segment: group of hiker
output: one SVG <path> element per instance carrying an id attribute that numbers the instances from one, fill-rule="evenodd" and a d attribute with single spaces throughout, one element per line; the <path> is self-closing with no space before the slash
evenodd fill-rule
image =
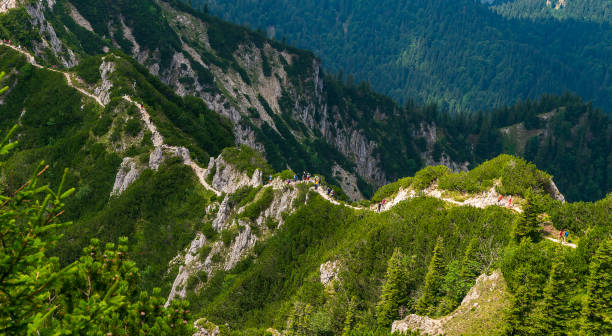
<path id="1" fill-rule="evenodd" d="M 559 241 L 561 241 L 566 242 L 569 234 L 570 233 L 566 230 L 560 230 L 559 235 Z"/>
<path id="2" fill-rule="evenodd" d="M 296 183 L 300 182 L 313 183 L 316 191 L 322 182 L 321 176 L 315 175 L 314 177 L 308 172 L 304 171 L 301 176 L 294 174 L 293 178 L 293 182 Z M 327 189 L 327 195 L 333 199 L 335 199 L 335 191 L 328 186 Z M 273 179 L 273 175 L 269 175 L 269 183 L 272 183 Z M 288 179 L 284 181 L 288 184 L 287 185 L 291 184 L 292 179 Z"/>
<path id="3" fill-rule="evenodd" d="M 384 210 L 384 207 L 386 203 L 386 199 L 383 199 L 382 201 L 378 203 L 377 212 L 381 212 L 381 210 Z"/>
<path id="4" fill-rule="evenodd" d="M 512 196 L 510 196 L 510 198 L 508 200 L 507 206 L 509 209 L 512 205 Z M 503 203 L 502 200 L 503 202 L 503 195 L 500 194 L 498 198 L 498 204 Z"/>

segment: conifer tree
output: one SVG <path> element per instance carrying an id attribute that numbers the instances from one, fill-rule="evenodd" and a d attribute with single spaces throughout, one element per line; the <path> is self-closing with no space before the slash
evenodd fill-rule
<path id="1" fill-rule="evenodd" d="M 426 315 L 435 312 L 436 307 L 442 296 L 441 287 L 443 282 L 444 270 L 445 269 L 442 256 L 443 248 L 443 241 L 442 237 L 438 237 L 428 269 L 428 272 L 425 279 L 423 294 L 418 301 L 416 305 L 416 309 L 417 313 Z"/>
<path id="2" fill-rule="evenodd" d="M 539 207 L 532 193 L 528 192 L 526 196 L 526 204 L 523 208 L 523 213 L 516 225 L 514 232 L 514 238 L 518 241 L 524 238 L 529 237 L 533 240 L 535 240 L 537 232 L 538 221 L 537 217 L 539 213 Z"/>
<path id="3" fill-rule="evenodd" d="M 478 238 L 473 237 L 468 245 L 461 264 L 460 277 L 463 282 L 470 282 L 480 274 L 481 268 L 480 264 L 477 259 L 478 245 Z"/>
<path id="4" fill-rule="evenodd" d="M 543 292 L 544 298 L 540 307 L 535 316 L 538 332 L 544 335 L 558 336 L 567 334 L 567 329 L 566 322 L 569 316 L 568 297 L 568 287 L 566 284 L 566 275 L 564 272 L 564 266 L 562 260 L 558 260 L 553 263 L 549 278 Z"/>
<path id="5" fill-rule="evenodd" d="M 532 302 L 537 298 L 537 288 L 532 284 L 534 283 L 533 278 L 537 276 L 528 269 L 524 268 L 519 268 L 517 271 L 521 280 L 521 285 L 518 286 L 514 292 L 511 301 L 511 306 L 505 317 L 506 323 L 503 335 L 520 335 L 531 334 L 531 328 L 525 322 L 529 312 Z"/>
<path id="6" fill-rule="evenodd" d="M 350 300 L 349 304 L 344 323 L 344 326 L 342 335 L 349 335 L 352 330 L 355 323 L 355 317 L 357 305 L 357 299 L 354 295 Z"/>
<path id="7" fill-rule="evenodd" d="M 582 322 L 581 335 L 612 335 L 612 238 L 602 242 L 599 248 L 593 257 L 589 267 L 590 274 L 587 280 L 587 298 L 582 311 Z"/>
<path id="8" fill-rule="evenodd" d="M 395 249 L 393 254 L 388 262 L 386 276 L 386 280 L 382 288 L 381 297 L 377 307 L 377 317 L 379 326 L 383 327 L 387 327 L 395 320 L 399 318 L 399 309 L 402 304 L 405 303 L 408 295 L 407 290 L 407 276 L 406 257 L 399 249 Z"/>

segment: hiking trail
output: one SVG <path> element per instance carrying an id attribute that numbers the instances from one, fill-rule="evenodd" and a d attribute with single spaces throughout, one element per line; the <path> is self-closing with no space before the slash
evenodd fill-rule
<path id="1" fill-rule="evenodd" d="M 205 181 L 208 174 L 208 169 L 201 167 L 191 159 L 189 152 L 186 148 L 164 144 L 164 138 L 153 123 L 150 115 L 147 111 L 143 104 L 138 103 L 125 94 L 122 98 L 126 101 L 134 105 L 140 110 L 141 118 L 147 128 L 152 134 L 152 141 L 155 148 L 159 148 L 173 152 L 178 156 L 182 158 L 184 164 L 190 166 L 198 178 L 201 185 L 218 196 L 223 194 L 214 188 Z M 485 208 L 493 205 L 502 206 L 505 204 L 509 204 L 508 208 L 518 213 L 522 213 L 522 209 L 518 205 L 508 203 L 508 197 L 504 197 L 501 202 L 498 199 L 499 194 L 496 192 L 494 187 L 487 191 L 468 198 L 463 201 L 459 201 L 443 196 L 443 191 L 437 188 L 437 184 L 434 183 L 423 191 L 423 195 L 440 199 L 448 203 L 458 206 L 471 206 L 479 208 Z M 22 48 L 6 43 L 0 40 L 0 46 L 6 46 L 24 55 L 29 63 L 35 67 L 63 74 L 65 77 L 68 85 L 81 93 L 97 102 L 100 106 L 104 107 L 105 105 L 99 97 L 73 84 L 70 73 L 45 67 L 37 63 L 34 56 Z M 419 196 L 416 191 L 407 189 L 400 189 L 393 199 L 388 200 L 381 208 L 381 212 L 388 211 L 396 205 L 405 200 Z M 335 205 L 341 205 L 356 210 L 377 211 L 378 204 L 374 204 L 368 207 L 357 207 L 336 200 L 326 193 L 324 186 L 320 185 L 318 188 L 311 187 L 310 190 L 313 190 L 326 200 Z M 565 246 L 576 248 L 575 244 L 560 241 L 551 237 L 544 237 L 547 239 Z M 299 181 L 296 183 L 313 183 L 313 181 Z M 284 182 L 277 178 L 278 181 L 274 181 L 275 185 Z M 290 182 L 293 184 L 297 182 Z"/>

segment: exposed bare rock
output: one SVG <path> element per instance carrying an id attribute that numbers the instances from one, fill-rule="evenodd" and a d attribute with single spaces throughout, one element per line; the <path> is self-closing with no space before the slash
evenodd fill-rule
<path id="1" fill-rule="evenodd" d="M 347 171 L 337 164 L 332 167 L 332 174 L 336 177 L 339 182 L 342 189 L 352 201 L 356 201 L 364 199 L 364 197 L 358 189 L 357 178 L 354 174 Z"/>
<path id="2" fill-rule="evenodd" d="M 99 68 L 101 76 L 101 82 L 100 86 L 99 86 L 94 89 L 94 93 L 100 100 L 104 105 L 108 104 L 110 101 L 112 83 L 110 79 L 110 75 L 114 72 L 115 68 L 115 63 L 104 59 Z"/>
<path id="3" fill-rule="evenodd" d="M 245 251 L 253 247 L 257 240 L 257 236 L 252 233 L 250 226 L 246 223 L 241 222 L 240 225 L 243 229 L 234 240 L 230 248 L 229 254 L 225 264 L 225 270 L 229 270 L 233 268 L 243 256 Z"/>
<path id="4" fill-rule="evenodd" d="M 94 31 L 93 28 L 88 20 L 83 17 L 78 11 L 71 3 L 67 2 L 67 3 L 69 7 L 69 14 L 74 21 L 79 25 L 89 31 L 92 32 Z"/>
<path id="5" fill-rule="evenodd" d="M 32 25 L 39 28 L 40 34 L 40 38 L 42 42 L 33 41 L 35 53 L 44 58 L 44 50 L 49 49 L 54 54 L 64 67 L 72 67 L 77 64 L 77 60 L 72 50 L 64 47 L 63 43 L 59 40 L 53 27 L 46 19 L 44 14 L 45 6 L 44 1 L 38 1 L 29 4 L 26 9 L 31 19 Z M 52 6 L 55 2 L 47 2 L 48 6 Z"/>
<path id="6" fill-rule="evenodd" d="M 393 322 L 392 327 L 392 333 L 396 332 L 405 333 L 411 330 L 419 330 L 426 334 L 433 335 L 440 335 L 444 333 L 442 320 L 437 319 L 433 319 L 426 316 L 421 316 L 414 314 L 409 314 L 404 320 L 398 321 Z"/>
<path id="7" fill-rule="evenodd" d="M 329 261 L 325 263 L 320 265 L 320 280 L 322 284 L 326 287 L 330 285 L 334 281 L 338 279 L 339 269 L 339 265 L 337 260 L 333 261 Z"/>
<path id="8" fill-rule="evenodd" d="M 273 187 L 275 190 L 275 197 L 271 204 L 255 221 L 259 227 L 263 227 L 267 218 L 271 218 L 277 221 L 279 227 L 284 224 L 283 213 L 289 211 L 293 208 L 293 201 L 298 197 L 298 192 L 296 188 L 285 188 L 285 182 L 277 178 L 273 183 Z"/>
<path id="9" fill-rule="evenodd" d="M 550 182 L 547 187 L 549 193 L 552 199 L 558 200 L 564 203 L 566 201 L 563 194 L 559 191 L 556 185 L 552 179 L 551 178 Z"/>
<path id="10" fill-rule="evenodd" d="M 125 39 L 126 39 L 132 43 L 132 54 L 136 55 L 140 54 L 141 49 L 139 44 L 134 37 L 133 33 L 131 28 L 126 25 L 123 17 L 120 17 L 120 21 Z"/>
<path id="11" fill-rule="evenodd" d="M 212 322 L 208 322 L 206 318 L 202 318 L 194 322 L 194 327 L 196 328 L 196 332 L 192 335 L 195 336 L 216 336 L 220 335 L 220 331 L 218 326 L 213 324 Z"/>
<path id="12" fill-rule="evenodd" d="M 140 171 L 137 167 L 135 158 L 125 157 L 122 162 L 116 176 L 111 196 L 117 196 L 121 194 L 127 187 L 137 179 L 140 174 Z"/>
<path id="13" fill-rule="evenodd" d="M 434 161 L 433 155 L 434 147 L 437 141 L 437 128 L 435 124 L 420 123 L 419 128 L 414 131 L 413 136 L 416 138 L 423 138 L 426 142 L 426 151 L 421 156 L 427 166 L 443 165 L 456 172 L 461 171 L 467 171 L 469 166 L 469 162 L 453 162 L 445 152 L 441 153 L 440 158 Z"/>
<path id="14" fill-rule="evenodd" d="M 160 165 L 163 161 L 163 152 L 161 148 L 160 147 L 156 147 L 150 154 L 149 159 L 149 168 L 153 169 L 154 170 L 158 170 L 158 169 Z"/>
<path id="15" fill-rule="evenodd" d="M 262 184 L 262 173 L 257 168 L 250 178 L 245 172 L 237 171 L 234 166 L 226 162 L 221 155 L 215 160 L 216 171 L 212 181 L 212 187 L 222 192 L 228 193 L 232 193 L 241 187 L 248 185 L 255 187 Z"/>
<path id="16" fill-rule="evenodd" d="M 11 9 L 16 8 L 18 4 L 17 1 L 18 0 L 0 0 L 0 13 L 4 13 Z"/>
<path id="17" fill-rule="evenodd" d="M 186 294 L 186 283 L 191 273 L 187 270 L 201 267 L 199 252 L 201 248 L 206 242 L 206 237 L 199 232 L 191 243 L 184 255 L 183 265 L 180 266 L 178 274 L 174 281 L 168 298 L 166 304 L 167 307 L 170 301 L 176 297 L 184 298 Z"/>
<path id="18" fill-rule="evenodd" d="M 231 212 L 231 208 L 229 204 L 229 195 L 227 195 L 224 199 L 219 206 L 217 214 L 212 224 L 213 228 L 218 231 L 222 230 L 225 226 L 228 218 L 229 218 Z"/>

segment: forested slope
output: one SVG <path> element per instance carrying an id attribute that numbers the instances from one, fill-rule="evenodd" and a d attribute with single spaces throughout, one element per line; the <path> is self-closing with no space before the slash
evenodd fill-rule
<path id="1" fill-rule="evenodd" d="M 359 81 L 368 80 L 375 89 L 402 101 L 416 98 L 421 102 L 435 102 L 447 110 L 476 110 L 511 104 L 521 99 L 534 98 L 544 93 L 561 93 L 567 90 L 576 93 L 606 109 L 610 108 L 611 83 L 608 75 L 612 32 L 609 22 L 567 21 L 544 20 L 540 21 L 509 19 L 498 14 L 479 1 L 465 0 L 456 1 L 430 0 L 375 1 L 342 2 L 336 1 L 298 2 L 284 0 L 248 1 L 211 0 L 198 2 L 207 5 L 211 12 L 223 18 L 261 29 L 280 40 L 284 37 L 297 46 L 310 49 L 322 57 L 325 68 L 333 72 L 342 70 Z M 604 6 L 605 1 L 596 1 L 600 6 Z"/>

